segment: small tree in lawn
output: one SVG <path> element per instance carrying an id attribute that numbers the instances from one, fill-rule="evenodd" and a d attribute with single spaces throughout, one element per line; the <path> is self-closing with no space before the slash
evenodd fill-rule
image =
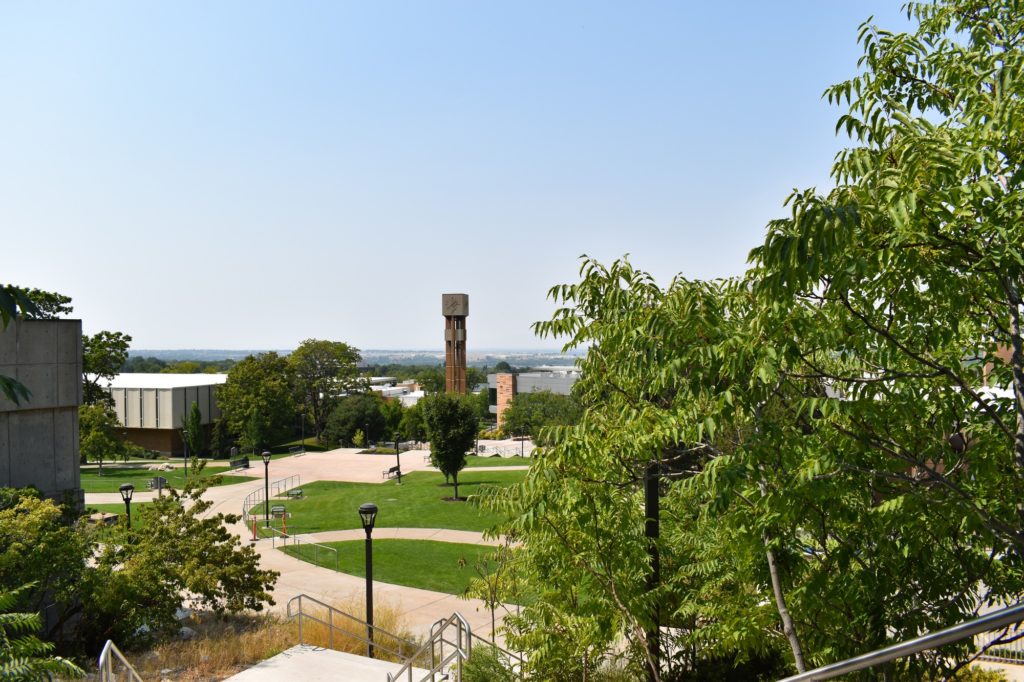
<path id="1" fill-rule="evenodd" d="M 454 485 L 454 499 L 458 501 L 458 472 L 465 467 L 467 451 L 473 446 L 478 426 L 478 418 L 472 402 L 459 395 L 444 393 L 430 396 L 423 400 L 423 414 L 427 432 L 431 446 L 431 462 L 448 478 L 450 477 Z"/>
<path id="2" fill-rule="evenodd" d="M 200 409 L 197 402 L 193 401 L 190 409 L 187 415 L 182 418 L 182 438 L 188 453 L 192 459 L 192 473 L 194 473 L 198 463 L 198 458 L 203 446 L 202 418 Z"/>
<path id="3" fill-rule="evenodd" d="M 125 443 L 116 435 L 120 426 L 112 409 L 106 404 L 100 403 L 91 405 L 82 405 L 79 409 L 79 422 L 80 454 L 85 461 L 95 461 L 99 463 L 99 474 L 102 475 L 102 463 L 105 458 L 115 459 L 125 447 Z"/>

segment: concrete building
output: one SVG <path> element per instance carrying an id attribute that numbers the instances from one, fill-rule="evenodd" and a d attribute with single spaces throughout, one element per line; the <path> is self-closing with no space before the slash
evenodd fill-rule
<path id="1" fill-rule="evenodd" d="M 147 449 L 166 454 L 179 455 L 185 453 L 181 435 L 182 421 L 194 402 L 198 404 L 202 417 L 202 423 L 207 430 L 222 415 L 216 400 L 216 388 L 227 381 L 227 374 L 174 374 L 126 373 L 117 375 L 107 387 L 113 399 L 117 417 L 124 427 L 127 439 Z"/>
<path id="2" fill-rule="evenodd" d="M 499 428 L 503 425 L 503 414 L 514 397 L 521 393 L 544 391 L 564 395 L 569 395 L 573 386 L 580 376 L 579 370 L 574 367 L 540 367 L 535 371 L 515 374 L 511 373 L 488 374 L 489 405 L 491 413 L 496 415 Z"/>
<path id="3" fill-rule="evenodd" d="M 69 499 L 82 505 L 85 497 L 80 485 L 78 408 L 82 400 L 82 326 L 80 320 L 15 320 L 0 332 L 0 374 L 20 381 L 31 393 L 30 399 L 16 405 L 0 395 L 0 486 L 21 487 L 36 486 L 45 496 L 59 500 Z"/>

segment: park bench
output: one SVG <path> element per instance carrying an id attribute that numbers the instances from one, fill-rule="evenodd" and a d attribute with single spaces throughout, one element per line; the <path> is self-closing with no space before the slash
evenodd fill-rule
<path id="1" fill-rule="evenodd" d="M 247 457 L 243 457 L 239 458 L 230 460 L 230 469 L 246 468 L 246 469 L 250 467 L 249 458 Z"/>
<path id="2" fill-rule="evenodd" d="M 304 446 L 289 446 L 289 455 L 300 455 L 305 453 Z"/>
<path id="3" fill-rule="evenodd" d="M 161 490 L 164 488 L 168 487 L 168 482 L 166 478 L 161 476 L 157 476 L 149 479 L 147 485 L 150 490 Z"/>
<path id="4" fill-rule="evenodd" d="M 270 507 L 270 513 L 272 518 L 283 518 L 286 514 L 286 510 L 285 506 L 281 505 L 275 505 Z"/>
<path id="5" fill-rule="evenodd" d="M 400 466 L 393 466 L 383 472 L 382 473 L 382 477 L 388 479 L 392 478 L 400 474 Z"/>
<path id="6" fill-rule="evenodd" d="M 287 496 L 291 499 L 301 499 L 303 496 L 303 490 L 300 488 L 296 488 L 287 491 Z"/>

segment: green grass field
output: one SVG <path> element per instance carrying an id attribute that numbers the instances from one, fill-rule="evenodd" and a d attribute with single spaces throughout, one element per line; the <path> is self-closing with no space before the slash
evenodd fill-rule
<path id="1" fill-rule="evenodd" d="M 459 595 L 465 593 L 471 578 L 480 576 L 475 570 L 476 560 L 494 551 L 491 547 L 477 545 L 420 540 L 381 539 L 373 541 L 373 558 L 374 580 L 384 582 Z M 358 576 L 365 576 L 364 540 L 330 542 L 325 545 L 338 549 L 338 559 L 341 572 Z M 310 561 L 308 546 L 288 546 L 284 551 L 292 555 Z"/>
<path id="2" fill-rule="evenodd" d="M 110 463 L 103 466 L 103 477 L 98 475 L 98 469 L 91 467 L 81 469 L 81 485 L 86 493 L 117 492 L 121 484 L 130 483 L 135 486 L 136 491 L 148 491 L 148 480 L 159 475 L 167 479 L 169 487 L 181 489 L 185 481 L 184 469 L 177 469 L 170 471 L 156 471 L 136 466 Z M 246 477 L 224 475 L 216 485 L 225 485 L 250 481 L 254 480 Z M 226 472 L 226 467 L 207 467 L 202 472 L 203 479 Z"/>
<path id="3" fill-rule="evenodd" d="M 500 520 L 497 516 L 478 508 L 470 502 L 448 502 L 441 498 L 453 496 L 453 487 L 444 485 L 444 477 L 440 473 L 420 471 L 402 477 L 402 486 L 392 480 L 383 484 L 373 484 L 320 481 L 302 485 L 305 499 L 282 502 L 290 515 L 288 521 L 289 531 L 307 533 L 334 530 L 361 528 L 357 510 L 363 502 L 374 502 L 379 508 L 376 525 L 380 527 L 412 527 L 483 531 Z M 489 486 L 507 486 L 523 479 L 525 471 L 495 471 L 491 472 L 464 472 L 459 478 L 459 497 L 474 496 Z"/>
<path id="4" fill-rule="evenodd" d="M 125 507 L 123 503 L 112 503 L 108 504 L 87 504 L 84 511 L 88 514 L 98 511 L 123 515 L 125 511 Z M 147 503 L 137 503 L 133 502 L 131 506 L 133 528 L 138 528 L 144 525 L 143 519 L 140 512 L 142 507 L 147 506 Z M 123 522 L 123 518 L 118 520 Z"/>

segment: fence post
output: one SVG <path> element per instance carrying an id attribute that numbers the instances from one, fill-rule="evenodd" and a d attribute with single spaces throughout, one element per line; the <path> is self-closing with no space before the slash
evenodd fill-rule
<path id="1" fill-rule="evenodd" d="M 300 644 L 304 644 L 303 635 L 303 617 L 302 598 L 302 594 L 300 594 L 298 600 L 298 618 L 299 640 Z"/>

